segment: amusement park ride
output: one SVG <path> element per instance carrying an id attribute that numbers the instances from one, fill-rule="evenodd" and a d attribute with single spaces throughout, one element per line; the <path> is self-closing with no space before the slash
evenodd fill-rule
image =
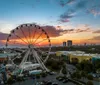
<path id="1" fill-rule="evenodd" d="M 22 74 L 24 70 L 25 71 L 29 71 L 29 73 L 36 72 L 34 71 L 41 72 L 43 71 L 48 72 L 49 70 L 50 69 L 46 68 L 45 64 L 49 57 L 49 55 L 51 48 L 51 44 L 50 39 L 47 33 L 44 28 L 38 25 L 34 24 L 23 24 L 19 26 L 10 32 L 9 36 L 7 38 L 6 45 L 6 49 L 10 52 L 12 52 L 17 49 L 17 48 L 21 50 L 22 49 L 24 49 L 24 55 L 20 55 L 22 54 L 20 52 L 19 55 L 14 57 L 15 58 L 11 58 L 9 57 L 8 61 L 10 61 L 11 61 L 10 63 L 8 62 L 8 64 L 6 65 L 8 68 L 13 66 L 15 67 L 14 70 L 14 72 L 17 68 L 17 70 L 20 69 L 21 69 L 20 73 L 18 74 Z M 21 59 L 21 62 L 19 64 L 15 64 L 14 61 L 16 59 L 19 58 Z M 12 43 L 15 39 L 17 42 L 18 43 Z M 46 51 L 41 49 L 42 48 L 46 48 Z M 45 57 L 43 56 L 44 54 L 45 56 Z M 41 69 L 38 69 L 39 68 Z"/>

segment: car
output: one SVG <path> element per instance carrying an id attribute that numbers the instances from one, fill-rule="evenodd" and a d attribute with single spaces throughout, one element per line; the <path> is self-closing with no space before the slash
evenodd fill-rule
<path id="1" fill-rule="evenodd" d="M 65 79 L 64 78 L 63 83 L 67 83 L 68 81 L 68 79 Z"/>
<path id="2" fill-rule="evenodd" d="M 58 78 L 58 82 L 59 81 L 65 80 L 62 78 Z"/>
<path id="3" fill-rule="evenodd" d="M 48 72 L 49 75 L 55 75 L 57 73 L 55 72 Z"/>
<path id="4" fill-rule="evenodd" d="M 36 85 L 46 85 L 42 82 L 37 82 Z"/>
<path id="5" fill-rule="evenodd" d="M 42 82 L 38 83 L 41 85 L 44 85 L 44 83 Z"/>
<path id="6" fill-rule="evenodd" d="M 59 84 L 55 82 L 53 83 L 51 84 L 53 85 L 57 85 Z"/>
<path id="7" fill-rule="evenodd" d="M 52 82 L 51 81 L 47 81 L 46 85 L 52 85 Z"/>
<path id="8" fill-rule="evenodd" d="M 45 84 L 47 84 L 48 81 L 46 80 L 41 81 Z"/>

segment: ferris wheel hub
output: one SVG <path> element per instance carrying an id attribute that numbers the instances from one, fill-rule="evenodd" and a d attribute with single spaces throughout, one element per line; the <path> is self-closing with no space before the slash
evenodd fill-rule
<path id="1" fill-rule="evenodd" d="M 29 48 L 32 48 L 35 47 L 31 44 L 28 45 Z"/>

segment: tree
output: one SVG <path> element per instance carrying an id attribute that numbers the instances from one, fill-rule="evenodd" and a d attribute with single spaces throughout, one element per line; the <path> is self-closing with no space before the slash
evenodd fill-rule
<path id="1" fill-rule="evenodd" d="M 67 70 L 66 65 L 63 65 L 62 72 L 65 76 L 67 74 Z"/>
<path id="2" fill-rule="evenodd" d="M 83 61 L 75 66 L 78 68 L 76 69 L 87 72 L 88 73 L 92 72 L 93 70 L 93 64 L 90 62 L 86 60 Z"/>
<path id="3" fill-rule="evenodd" d="M 84 78 L 86 77 L 86 72 L 85 71 L 81 71 L 81 75 L 83 79 L 84 82 Z"/>
<path id="4" fill-rule="evenodd" d="M 100 73 L 100 67 L 98 70 L 97 68 L 97 73 Z"/>
<path id="5" fill-rule="evenodd" d="M 81 76 L 79 72 L 76 73 L 76 78 L 79 79 L 81 79 Z"/>
<path id="6" fill-rule="evenodd" d="M 67 72 L 65 68 L 64 69 L 63 67 L 62 72 L 65 76 L 67 73 Z"/>
<path id="7" fill-rule="evenodd" d="M 78 58 L 72 58 L 72 62 L 73 64 L 77 64 L 79 62 Z"/>
<path id="8" fill-rule="evenodd" d="M 71 73 L 71 78 L 75 78 L 76 77 L 76 73 L 75 71 L 72 75 Z"/>
<path id="9" fill-rule="evenodd" d="M 75 78 L 74 74 L 71 74 L 71 78 Z"/>
<path id="10" fill-rule="evenodd" d="M 95 60 L 95 68 L 98 69 L 100 68 L 100 59 L 96 59 L 98 60 Z"/>
<path id="11" fill-rule="evenodd" d="M 60 65 L 57 64 L 57 62 L 53 62 L 51 65 L 52 69 L 55 70 L 59 70 L 60 69 Z"/>
<path id="12" fill-rule="evenodd" d="M 44 72 L 42 73 L 41 74 L 42 77 L 46 77 L 48 75 Z"/>
<path id="13" fill-rule="evenodd" d="M 93 76 L 89 74 L 87 77 L 89 80 L 93 80 Z"/>
<path id="14" fill-rule="evenodd" d="M 36 78 L 39 79 L 40 78 L 40 74 L 36 74 Z"/>
<path id="15" fill-rule="evenodd" d="M 78 72 L 74 72 L 71 76 L 72 78 L 81 79 L 81 75 L 80 72 L 76 71 Z"/>
<path id="16" fill-rule="evenodd" d="M 82 70 L 82 68 L 81 64 L 76 64 L 76 68 L 79 70 Z"/>
<path id="17" fill-rule="evenodd" d="M 93 85 L 93 82 L 91 81 L 89 81 L 85 84 L 88 85 Z"/>
<path id="18" fill-rule="evenodd" d="M 82 77 L 86 77 L 86 72 L 85 71 L 81 71 L 81 75 Z"/>
<path id="19" fill-rule="evenodd" d="M 46 63 L 47 66 L 51 66 L 51 65 L 54 61 L 55 60 L 49 59 Z"/>
<path id="20" fill-rule="evenodd" d="M 18 76 L 17 79 L 17 81 L 19 84 L 20 85 L 20 84 L 23 80 L 23 77 Z"/>
<path id="21" fill-rule="evenodd" d="M 11 76 L 7 81 L 7 83 L 8 85 L 12 85 L 13 84 L 13 80 Z"/>

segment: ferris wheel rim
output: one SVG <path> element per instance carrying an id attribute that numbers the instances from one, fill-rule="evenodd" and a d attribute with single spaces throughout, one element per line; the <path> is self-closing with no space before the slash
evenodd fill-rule
<path id="1" fill-rule="evenodd" d="M 6 46 L 6 49 L 8 47 L 8 41 L 9 41 L 9 39 L 12 36 L 13 33 L 16 37 L 20 38 L 20 40 L 21 40 L 27 44 L 30 45 L 32 43 L 32 38 L 34 38 L 35 34 L 36 34 L 37 29 L 41 29 L 42 32 L 41 32 L 41 34 L 43 33 L 45 33 L 46 36 L 47 36 L 47 39 L 44 40 L 48 40 L 49 44 L 48 46 L 49 46 L 49 50 L 48 50 L 48 53 L 45 60 L 44 60 L 44 64 L 47 60 L 49 58 L 50 52 L 51 51 L 51 42 L 49 37 L 46 31 L 41 27 L 39 25 L 36 25 L 36 24 L 23 24 L 18 26 L 18 27 L 15 28 L 15 29 L 10 32 L 10 34 L 8 36 L 6 41 L 6 45 L 5 46 Z M 30 41 L 28 41 L 28 39 L 26 37 L 25 33 L 24 32 L 23 30 L 22 27 L 29 27 L 29 36 L 30 36 L 30 27 L 33 27 L 34 28 L 35 27 L 35 32 L 34 32 L 34 35 L 31 37 Z M 22 39 L 21 37 L 15 34 L 15 31 L 20 29 L 26 40 L 26 41 Z M 40 34 L 37 39 L 35 39 L 35 41 L 34 41 L 34 46 L 35 44 L 39 44 L 39 42 L 35 43 L 37 39 L 41 36 Z M 37 28 L 37 26 L 39 27 Z M 29 26 L 31 26 L 29 27 Z M 26 41 L 27 41 L 27 42 Z M 42 41 L 41 41 L 42 42 Z"/>

